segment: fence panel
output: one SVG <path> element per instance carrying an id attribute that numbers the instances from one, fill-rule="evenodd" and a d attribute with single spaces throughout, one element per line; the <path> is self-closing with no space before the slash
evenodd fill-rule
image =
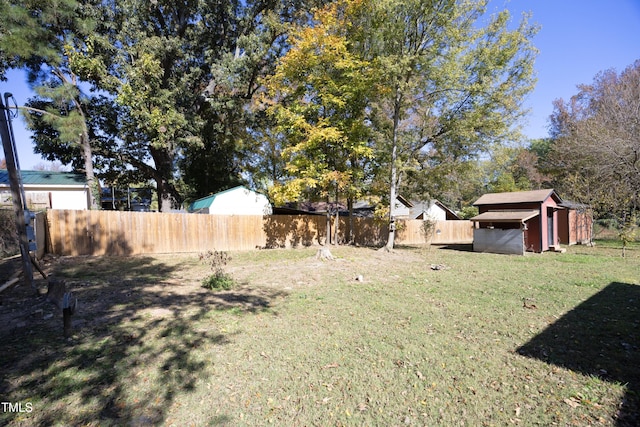
<path id="1" fill-rule="evenodd" d="M 45 229 L 47 252 L 59 255 L 126 255 L 159 253 L 200 252 L 211 249 L 222 250 L 249 250 L 259 248 L 278 248 L 317 245 L 326 242 L 326 217 L 318 215 L 227 216 L 218 215 L 105 211 L 48 210 L 46 214 L 46 227 L 38 227 L 38 235 Z M 426 241 L 421 220 L 399 221 L 398 234 L 395 241 L 399 244 L 440 244 L 471 243 L 473 239 L 473 227 L 469 221 L 437 221 L 432 240 Z M 385 243 L 388 234 L 387 227 L 379 224 L 368 218 L 354 218 L 353 238 L 356 244 L 366 246 L 380 246 Z M 340 240 L 344 242 L 349 225 L 349 218 L 340 218 Z"/>

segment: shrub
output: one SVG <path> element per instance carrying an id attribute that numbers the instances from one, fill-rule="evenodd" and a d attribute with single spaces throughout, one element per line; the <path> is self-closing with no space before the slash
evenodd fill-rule
<path id="1" fill-rule="evenodd" d="M 0 257 L 5 257 L 14 255 L 20 253 L 20 248 L 16 228 L 14 211 L 6 209 L 0 209 Z"/>
<path id="2" fill-rule="evenodd" d="M 202 281 L 202 286 L 211 290 L 228 290 L 232 288 L 234 284 L 234 280 L 229 274 L 225 273 L 224 268 L 231 259 L 227 253 L 223 251 L 210 250 L 205 253 L 200 253 L 200 260 L 208 264 L 213 273 L 207 277 Z"/>
<path id="3" fill-rule="evenodd" d="M 218 274 L 213 274 L 203 279 L 202 284 L 203 287 L 212 290 L 228 290 L 232 288 L 234 284 L 233 278 L 229 275 L 225 273 Z"/>
<path id="4" fill-rule="evenodd" d="M 422 226 L 422 232 L 426 243 L 430 243 L 433 237 L 433 236 L 435 229 L 436 224 L 436 220 L 435 220 L 431 218 L 428 218 L 423 221 Z"/>

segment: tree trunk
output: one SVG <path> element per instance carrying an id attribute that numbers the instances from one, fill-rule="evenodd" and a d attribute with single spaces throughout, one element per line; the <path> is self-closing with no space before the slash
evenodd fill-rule
<path id="1" fill-rule="evenodd" d="M 100 205 L 98 201 L 100 200 L 99 182 L 96 180 L 93 167 L 92 158 L 92 151 L 85 123 L 85 128 L 81 136 L 81 144 L 83 156 L 86 180 L 89 191 L 88 193 L 89 201 L 89 209 L 94 210 L 100 209 Z"/>
<path id="2" fill-rule="evenodd" d="M 396 94 L 394 104 L 393 126 L 392 133 L 392 146 L 391 157 L 390 180 L 389 203 L 389 233 L 387 243 L 383 249 L 387 251 L 392 251 L 394 247 L 395 235 L 395 227 L 394 206 L 397 195 L 398 177 L 397 159 L 398 157 L 398 132 L 401 102 L 401 96 L 398 88 L 396 88 Z"/>
<path id="3" fill-rule="evenodd" d="M 347 201 L 348 208 L 349 214 L 348 228 L 347 237 L 347 242 L 350 246 L 354 244 L 354 232 L 353 234 L 354 226 L 354 218 L 353 199 L 350 197 Z"/>
<path id="4" fill-rule="evenodd" d="M 325 245 L 327 245 L 331 243 L 331 216 L 329 200 L 329 196 L 327 196 L 326 203 L 326 234 Z"/>
<path id="5" fill-rule="evenodd" d="M 338 245 L 339 239 L 339 199 L 338 195 L 339 195 L 337 188 L 336 190 L 336 199 L 335 210 L 336 208 L 335 217 L 335 225 L 333 233 L 334 233 L 333 243 L 334 245 Z"/>
<path id="6" fill-rule="evenodd" d="M 171 180 L 173 169 L 173 161 L 172 154 L 162 149 L 152 149 L 150 151 L 155 164 L 155 169 L 153 174 L 156 182 L 156 188 L 158 200 L 158 208 L 160 212 L 169 212 L 178 206 L 178 195 L 177 191 L 170 180 Z"/>

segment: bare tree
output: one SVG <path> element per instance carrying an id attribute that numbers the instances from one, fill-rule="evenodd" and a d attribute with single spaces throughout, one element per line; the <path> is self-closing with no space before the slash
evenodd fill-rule
<path id="1" fill-rule="evenodd" d="M 578 86 L 579 92 L 568 101 L 560 99 L 554 102 L 554 111 L 551 117 L 551 134 L 554 140 L 553 157 L 558 187 L 569 197 L 592 204 L 601 213 L 605 212 L 614 214 L 625 224 L 634 217 L 640 202 L 640 59 L 619 74 L 612 69 L 599 73 L 591 84 Z"/>

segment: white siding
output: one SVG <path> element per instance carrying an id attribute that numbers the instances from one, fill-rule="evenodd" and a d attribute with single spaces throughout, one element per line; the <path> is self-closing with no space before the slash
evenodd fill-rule
<path id="1" fill-rule="evenodd" d="M 82 190 L 72 191 L 58 190 L 50 192 L 51 204 L 51 209 L 81 210 L 85 210 L 88 209 L 88 197 L 87 190 Z"/>
<path id="2" fill-rule="evenodd" d="M 209 208 L 209 214 L 220 215 L 270 215 L 272 211 L 271 205 L 265 196 L 254 192 L 244 188 L 239 188 L 222 193 L 216 196 Z"/>
<path id="3" fill-rule="evenodd" d="M 408 207 L 398 200 L 395 201 L 392 212 L 394 217 L 406 217 L 410 216 L 410 208 Z"/>
<path id="4" fill-rule="evenodd" d="M 27 207 L 36 211 L 43 210 L 49 208 L 53 209 L 80 210 L 84 210 L 88 209 L 88 196 L 87 189 L 80 188 L 74 189 L 41 189 L 33 190 L 25 188 L 25 195 Z M 11 194 L 9 190 L 0 191 L 0 204 L 5 205 L 11 205 Z"/>
<path id="5" fill-rule="evenodd" d="M 432 202 L 432 203 L 429 207 L 429 208 L 425 213 L 425 217 L 427 217 L 430 219 L 440 221 L 446 221 L 446 211 L 439 206 Z"/>

